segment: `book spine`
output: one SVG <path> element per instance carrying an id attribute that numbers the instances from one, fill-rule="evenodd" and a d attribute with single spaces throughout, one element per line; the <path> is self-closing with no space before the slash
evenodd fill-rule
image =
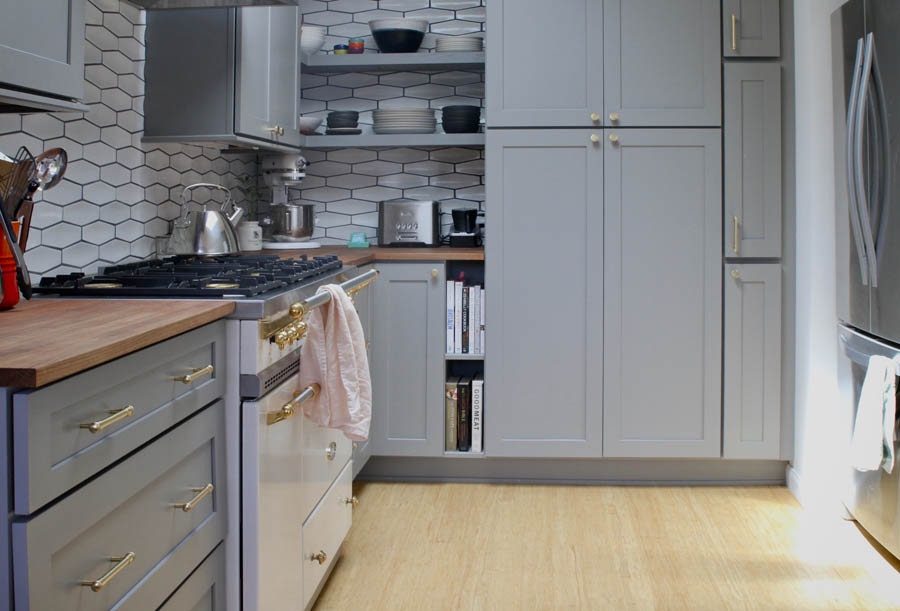
<path id="1" fill-rule="evenodd" d="M 461 380 L 458 386 L 458 440 L 457 449 L 462 452 L 468 452 L 471 446 L 471 431 L 470 418 L 471 408 L 470 387 L 467 380 Z"/>
<path id="2" fill-rule="evenodd" d="M 482 291 L 480 285 L 476 285 L 473 289 L 475 307 L 473 309 L 473 315 L 472 320 L 470 323 L 470 332 L 474 339 L 473 343 L 474 347 L 473 353 L 478 354 L 483 354 L 481 343 L 480 323 L 482 306 L 481 297 Z"/>
<path id="3" fill-rule="evenodd" d="M 461 354 L 462 350 L 462 295 L 463 283 L 460 281 L 454 281 L 454 319 L 455 323 L 454 330 L 454 353 Z"/>
<path id="4" fill-rule="evenodd" d="M 446 353 L 450 354 L 454 353 L 454 329 L 455 317 L 454 310 L 455 288 L 455 282 L 451 280 L 447 281 L 446 300 L 447 325 L 446 342 Z"/>
<path id="5" fill-rule="evenodd" d="M 471 292 L 470 287 L 464 287 L 462 297 L 462 353 L 469 353 L 470 351 L 469 331 L 470 327 L 470 306 L 469 301 Z"/>
<path id="6" fill-rule="evenodd" d="M 481 353 L 484 354 L 485 352 L 485 313 L 486 307 L 485 305 L 486 293 L 483 287 L 480 292 L 481 294 L 481 306 L 480 329 L 480 334 L 481 338 L 480 341 Z"/>
<path id="7" fill-rule="evenodd" d="M 478 299 L 480 295 L 480 288 L 478 285 L 470 286 L 469 321 L 469 353 L 474 354 L 478 354 L 477 344 L 478 342 L 478 322 L 477 315 Z"/>
<path id="8" fill-rule="evenodd" d="M 483 387 L 484 383 L 483 379 L 472 379 L 471 398 L 471 452 L 476 453 L 482 452 L 482 445 L 483 433 L 482 429 L 483 417 L 483 400 L 484 402 Z"/>
<path id="9" fill-rule="evenodd" d="M 458 419 L 457 407 L 458 402 L 457 379 L 451 378 L 445 382 L 445 416 L 446 420 L 445 425 L 445 451 L 456 451 L 458 443 L 457 423 Z"/>

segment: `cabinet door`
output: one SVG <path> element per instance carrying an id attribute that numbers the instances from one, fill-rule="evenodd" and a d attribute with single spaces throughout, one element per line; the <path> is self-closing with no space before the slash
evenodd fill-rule
<path id="1" fill-rule="evenodd" d="M 85 37 L 84 0 L 31 0 L 27 2 L 3 2 L 0 24 L 0 83 L 64 98 L 78 99 L 84 96 L 84 43 Z"/>
<path id="2" fill-rule="evenodd" d="M 725 84 L 724 95 L 725 239 L 725 257 L 766 257 L 777 258 L 781 256 L 781 190 L 781 66 L 774 63 L 731 62 L 724 65 Z"/>
<path id="3" fill-rule="evenodd" d="M 443 264 L 421 263 L 389 263 L 378 266 L 382 274 L 374 284 L 373 375 L 373 410 L 370 443 L 374 455 L 439 456 L 443 450 L 443 354 L 445 338 L 445 277 Z"/>
<path id="4" fill-rule="evenodd" d="M 721 300 L 721 146 L 719 129 L 699 130 L 623 130 L 615 143 L 607 139 L 605 156 L 604 391 L 604 455 L 620 457 L 714 457 L 720 454 Z"/>
<path id="5" fill-rule="evenodd" d="M 355 306 L 361 322 L 366 340 L 367 355 L 369 359 L 370 373 L 372 369 L 372 347 L 371 343 L 372 333 L 372 311 L 374 286 L 371 286 L 357 293 L 353 298 Z M 367 440 L 359 442 L 353 442 L 352 459 L 353 463 L 352 474 L 354 479 L 365 465 L 371 454 L 371 443 Z M 371 270 L 369 265 L 358 270 L 362 273 Z"/>
<path id="6" fill-rule="evenodd" d="M 487 121 L 489 127 L 508 126 L 590 126 L 599 125 L 603 97 L 602 22 L 602 4 L 600 0 L 491 0 L 487 5 L 487 26 L 490 32 L 490 49 L 487 55 Z"/>
<path id="7" fill-rule="evenodd" d="M 719 0 L 605 0 L 604 5 L 604 52 L 605 114 L 611 126 L 719 126 L 721 122 L 719 20 Z"/>
<path id="8" fill-rule="evenodd" d="M 779 0 L 723 0 L 722 15 L 723 57 L 778 57 L 780 53 L 780 14 Z"/>
<path id="9" fill-rule="evenodd" d="M 487 132 L 487 198 L 491 201 L 485 259 L 487 295 L 486 328 L 489 336 L 486 354 L 485 453 L 490 456 L 535 457 L 599 457 L 602 449 L 602 323 L 604 313 L 602 291 L 603 259 L 603 155 L 601 134 L 577 130 L 520 130 Z"/>
<path id="10" fill-rule="evenodd" d="M 724 427 L 723 454 L 725 458 L 748 459 L 778 459 L 780 454 L 781 388 L 781 264 L 726 264 L 724 322 Z"/>
<path id="11" fill-rule="evenodd" d="M 251 137 L 264 139 L 283 144 L 299 146 L 300 136 L 298 129 L 299 103 L 299 80 L 298 9 L 294 7 L 248 7 L 239 9 L 238 23 L 239 41 L 237 51 L 237 95 L 235 113 L 235 132 Z"/>

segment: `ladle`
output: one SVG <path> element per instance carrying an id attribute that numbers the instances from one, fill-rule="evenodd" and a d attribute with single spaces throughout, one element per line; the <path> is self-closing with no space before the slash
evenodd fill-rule
<path id="1" fill-rule="evenodd" d="M 63 148 L 51 148 L 35 157 L 35 180 L 29 183 L 26 193 L 17 207 L 14 217 L 22 219 L 20 230 L 19 245 L 23 252 L 26 248 L 33 209 L 33 192 L 48 190 L 60 182 L 65 172 L 67 165 L 67 154 Z"/>

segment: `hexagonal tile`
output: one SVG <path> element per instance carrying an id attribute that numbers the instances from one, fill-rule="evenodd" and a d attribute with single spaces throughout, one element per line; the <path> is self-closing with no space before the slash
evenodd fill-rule
<path id="1" fill-rule="evenodd" d="M 160 204 L 170 199 L 169 194 L 169 189 L 163 185 L 155 184 L 145 189 L 145 198 L 153 204 Z"/>
<path id="2" fill-rule="evenodd" d="M 142 236 L 131 242 L 130 247 L 131 255 L 140 259 L 146 259 L 155 253 L 156 249 L 156 244 L 154 238 L 147 236 Z"/>
<path id="3" fill-rule="evenodd" d="M 116 188 L 116 198 L 123 203 L 128 205 L 132 205 L 145 200 L 144 189 L 134 184 L 126 184 Z"/>
<path id="4" fill-rule="evenodd" d="M 481 0 L 431 0 L 430 5 L 435 8 L 443 8 L 453 10 L 463 10 L 469 8 L 476 7 L 481 5 Z"/>
<path id="5" fill-rule="evenodd" d="M 326 205 L 326 210 L 343 214 L 363 214 L 373 212 L 377 212 L 377 203 L 368 201 L 349 199 L 351 200 L 342 200 L 330 203 Z"/>
<path id="6" fill-rule="evenodd" d="M 319 187 L 321 188 L 309 189 L 304 189 L 303 194 L 304 198 L 312 201 L 325 203 L 338 200 L 349 198 L 351 194 L 350 191 L 343 189 L 327 187 Z"/>
<path id="7" fill-rule="evenodd" d="M 98 205 L 85 201 L 77 201 L 63 207 L 63 217 L 65 221 L 79 226 L 83 226 L 100 218 L 100 209 Z"/>
<path id="8" fill-rule="evenodd" d="M 332 86 L 315 87 L 308 89 L 303 89 L 303 97 L 313 100 L 329 101 L 344 98 L 351 98 L 353 95 L 353 90 L 348 88 Z"/>
<path id="9" fill-rule="evenodd" d="M 81 144 L 88 144 L 100 140 L 101 131 L 98 127 L 85 120 L 78 120 L 65 125 L 65 136 Z"/>
<path id="10" fill-rule="evenodd" d="M 101 127 L 108 127 L 117 123 L 117 117 L 115 111 L 101 103 L 90 104 L 90 110 L 85 114 L 84 118 L 94 125 Z"/>
<path id="11" fill-rule="evenodd" d="M 31 273 L 45 274 L 60 265 L 62 261 L 62 254 L 60 250 L 41 245 L 33 248 L 29 248 L 25 253 L 26 263 Z"/>
<path id="12" fill-rule="evenodd" d="M 51 190 L 40 192 L 40 200 L 49 202 L 60 205 L 67 205 L 82 199 L 82 185 L 66 177 L 65 178 Z"/>
<path id="13" fill-rule="evenodd" d="M 203 147 L 195 145 L 184 144 L 181 152 L 188 156 L 190 159 L 195 159 L 204 155 L 205 151 Z"/>
<path id="14" fill-rule="evenodd" d="M 395 163 L 384 161 L 373 161 L 355 165 L 354 170 L 355 173 L 364 174 L 374 176 L 382 176 L 390 174 L 398 173 L 402 171 L 402 166 Z"/>
<path id="15" fill-rule="evenodd" d="M 303 19 L 305 23 L 309 24 L 327 26 L 336 25 L 347 22 L 352 19 L 352 15 L 340 12 L 327 10 L 318 12 L 308 13 L 304 12 Z"/>
<path id="16" fill-rule="evenodd" d="M 344 244 L 350 239 L 351 233 L 364 230 L 365 228 L 358 225 L 350 224 L 340 226 L 327 229 L 328 237 L 336 241 L 331 243 Z M 366 235 L 369 239 L 374 238 L 374 234 L 370 236 Z"/>
<path id="17" fill-rule="evenodd" d="M 477 201 L 484 201 L 485 197 L 484 184 L 463 189 L 456 189 L 455 194 L 456 198 Z"/>
<path id="18" fill-rule="evenodd" d="M 43 142 L 39 139 L 33 137 L 24 133 L 20 132 L 0 136 L 0 151 L 3 151 L 11 156 L 18 150 L 20 146 L 25 146 L 31 151 L 38 151 L 43 150 Z"/>
<path id="19" fill-rule="evenodd" d="M 479 176 L 468 175 L 466 174 L 455 173 L 453 174 L 447 174 L 431 177 L 429 181 L 429 185 L 451 189 L 460 189 L 482 184 Z"/>
<path id="20" fill-rule="evenodd" d="M 116 159 L 118 163 L 132 170 L 143 165 L 144 159 L 144 155 L 142 151 L 132 147 L 127 147 L 117 151 L 116 155 Z"/>
<path id="21" fill-rule="evenodd" d="M 477 83 L 482 81 L 482 75 L 476 72 L 458 71 L 450 71 L 433 74 L 430 82 L 442 85 L 453 86 L 458 86 L 473 83 Z"/>
<path id="22" fill-rule="evenodd" d="M 349 73 L 347 74 L 341 74 L 329 77 L 328 84 L 341 87 L 354 88 L 364 87 L 378 84 L 380 78 L 376 75 L 367 73 Z"/>
<path id="23" fill-rule="evenodd" d="M 102 56 L 103 52 L 89 41 L 85 41 L 85 66 L 96 65 L 102 64 Z"/>
<path id="24" fill-rule="evenodd" d="M 115 150 L 100 141 L 95 143 L 89 144 L 84 147 L 84 157 L 99 165 L 106 165 L 115 161 Z"/>
<path id="25" fill-rule="evenodd" d="M 64 248 L 81 241 L 81 227 L 68 223 L 59 223 L 44 230 L 42 234 L 42 244 L 52 247 L 60 248 Z"/>
<path id="26" fill-rule="evenodd" d="M 132 97 L 120 89 L 106 89 L 101 92 L 101 101 L 115 111 L 124 111 L 132 108 Z"/>
<path id="27" fill-rule="evenodd" d="M 170 166 L 176 170 L 180 172 L 185 172 L 191 169 L 192 165 L 191 160 L 188 156 L 182 153 L 177 154 L 172 156 L 170 160 Z"/>
<path id="28" fill-rule="evenodd" d="M 63 250 L 63 263 L 77 267 L 83 267 L 95 263 L 98 258 L 98 246 L 84 242 L 79 242 L 68 247 Z"/>
<path id="29" fill-rule="evenodd" d="M 398 13 L 394 11 L 390 11 L 378 9 L 372 10 L 358 11 L 353 14 L 353 20 L 362 23 L 367 23 L 372 20 L 398 18 L 402 18 L 402 13 Z M 377 4 L 372 6 L 378 6 Z"/>
<path id="30" fill-rule="evenodd" d="M 82 238 L 89 243 L 99 245 L 106 243 L 114 237 L 115 233 L 115 229 L 113 225 L 101 221 L 97 221 L 84 226 L 82 230 Z"/>
<path id="31" fill-rule="evenodd" d="M 118 37 L 132 37 L 134 34 L 134 24 L 129 21 L 121 13 L 104 13 L 103 25 L 114 34 Z"/>
<path id="32" fill-rule="evenodd" d="M 160 218 L 156 218 L 145 224 L 145 232 L 150 236 L 164 236 L 168 234 L 169 228 L 169 222 Z"/>
<path id="33" fill-rule="evenodd" d="M 212 170 L 217 174 L 221 175 L 227 173 L 229 169 L 227 160 L 220 157 L 213 160 L 212 163 Z"/>
<path id="34" fill-rule="evenodd" d="M 404 18 L 424 19 L 428 21 L 432 24 L 454 19 L 454 12 L 455 11 L 435 8 L 425 8 L 416 10 L 408 11 L 404 13 Z"/>
<path id="35" fill-rule="evenodd" d="M 482 151 L 477 149 L 467 148 L 453 147 L 451 148 L 436 149 L 431 152 L 430 156 L 432 160 L 451 163 L 457 163 L 469 161 L 481 158 Z"/>
<path id="36" fill-rule="evenodd" d="M 64 124 L 60 120 L 49 113 L 25 114 L 22 119 L 22 130 L 25 131 L 38 138 L 47 139 L 62 137 L 64 133 Z"/>
<path id="37" fill-rule="evenodd" d="M 127 220 L 115 226 L 116 238 L 129 242 L 131 242 L 143 236 L 143 225 L 135 220 Z"/>
<path id="38" fill-rule="evenodd" d="M 32 226 L 39 229 L 44 229 L 52 226 L 62 221 L 63 213 L 63 206 L 54 205 L 50 202 L 44 202 L 34 206 L 32 220 Z"/>
<path id="39" fill-rule="evenodd" d="M 409 11 L 427 8 L 430 6 L 430 0 L 379 0 L 378 4 L 379 8 L 386 10 L 405 11 Z"/>
<path id="40" fill-rule="evenodd" d="M 181 184 L 181 176 L 178 172 L 171 168 L 168 168 L 159 172 L 157 179 L 159 183 L 171 188 Z"/>
<path id="41" fill-rule="evenodd" d="M 423 161 L 428 159 L 428 152 L 424 150 L 402 147 L 383 150 L 379 152 L 379 159 L 401 163 L 410 163 L 418 161 Z"/>
<path id="42" fill-rule="evenodd" d="M 157 213 L 159 217 L 167 221 L 171 221 L 181 216 L 182 212 L 181 206 L 173 201 L 168 200 L 157 207 Z"/>
<path id="43" fill-rule="evenodd" d="M 307 173 L 312 175 L 325 177 L 338 175 L 339 174 L 345 174 L 350 172 L 350 166 L 346 164 L 329 161 L 324 161 L 311 164 L 307 169 Z"/>
<path id="44" fill-rule="evenodd" d="M 373 110 L 378 107 L 378 103 L 375 99 L 361 98 L 344 98 L 327 103 L 328 110 L 355 110 L 361 113 Z M 362 114 L 359 121 L 362 122 Z"/>
<path id="45" fill-rule="evenodd" d="M 456 88 L 457 97 L 464 97 L 477 98 L 479 101 L 485 98 L 485 82 L 476 82 L 474 83 L 458 86 Z M 481 102 L 472 102 L 472 104 L 481 106 Z"/>
<path id="46" fill-rule="evenodd" d="M 132 206 L 131 211 L 131 215 L 132 219 L 142 222 L 148 222 L 156 217 L 156 206 L 146 201 L 142 201 Z"/>
<path id="47" fill-rule="evenodd" d="M 120 38 L 118 42 L 118 49 L 130 59 L 134 61 L 143 60 L 145 56 L 145 47 L 137 40 L 133 38 Z"/>
<path id="48" fill-rule="evenodd" d="M 431 176 L 453 172 L 453 166 L 448 163 L 443 163 L 436 161 L 424 161 L 404 165 L 404 172 L 418 175 Z"/>
<path id="49" fill-rule="evenodd" d="M 161 170 L 169 166 L 169 155 L 158 149 L 154 149 L 145 153 L 145 161 L 146 165 L 156 170 Z"/>
<path id="50" fill-rule="evenodd" d="M 316 215 L 316 225 L 326 229 L 338 226 L 349 224 L 351 221 L 351 217 L 347 215 L 330 212 L 325 212 Z"/>
<path id="51" fill-rule="evenodd" d="M 454 91 L 452 87 L 430 83 L 406 88 L 404 91 L 404 96 L 425 99 L 431 99 L 444 97 L 453 95 Z"/>
<path id="52" fill-rule="evenodd" d="M 430 29 L 433 34 L 438 35 L 467 35 L 477 33 L 483 31 L 483 24 L 468 21 L 456 20 L 434 23 Z"/>
<path id="53" fill-rule="evenodd" d="M 103 142 L 117 149 L 124 148 L 131 145 L 131 134 L 116 125 L 116 126 L 105 127 L 101 129 L 101 137 Z"/>
<path id="54" fill-rule="evenodd" d="M 391 99 L 381 100 L 378 104 L 379 109 L 409 108 L 429 108 L 429 101 L 430 100 L 410 97 L 400 97 Z"/>
<path id="55" fill-rule="evenodd" d="M 362 214 L 356 214 L 352 216 L 352 223 L 355 225 L 373 227 L 377 227 L 379 222 L 377 211 L 375 212 L 370 212 Z"/>
<path id="56" fill-rule="evenodd" d="M 101 180 L 110 185 L 115 186 L 120 186 L 130 182 L 131 176 L 130 170 L 118 164 L 110 164 L 101 168 Z"/>
<path id="57" fill-rule="evenodd" d="M 101 219 L 114 225 L 124 222 L 130 218 L 130 208 L 125 204 L 118 202 L 113 202 L 101 207 Z"/>
<path id="58" fill-rule="evenodd" d="M 365 187 L 373 186 L 377 184 L 377 178 L 372 176 L 346 173 L 328 178 L 327 181 L 328 186 L 350 189 L 357 189 Z"/>
<path id="59" fill-rule="evenodd" d="M 102 25 L 102 20 L 103 14 L 101 10 L 89 2 L 85 2 L 85 23 L 91 25 Z"/>
<path id="60" fill-rule="evenodd" d="M 115 239 L 107 242 L 100 246 L 98 251 L 98 255 L 101 260 L 113 263 L 118 263 L 130 255 L 130 243 L 121 240 Z"/>
<path id="61" fill-rule="evenodd" d="M 486 21 L 486 11 L 484 5 L 480 6 L 460 10 L 456 10 L 455 15 L 456 19 L 464 20 L 478 23 L 482 23 Z"/>
<path id="62" fill-rule="evenodd" d="M 456 164 L 455 168 L 456 172 L 484 176 L 485 170 L 485 163 L 484 159 L 479 159 L 471 161 Z"/>
<path id="63" fill-rule="evenodd" d="M 147 166 L 143 165 L 136 168 L 131 171 L 131 181 L 139 186 L 148 187 L 156 183 L 158 178 L 158 172 Z M 130 149 L 122 149 L 126 151 Z"/>
<path id="64" fill-rule="evenodd" d="M 83 189 L 83 196 L 85 200 L 100 205 L 106 204 L 115 200 L 115 188 L 103 182 L 95 182 L 87 185 Z M 105 205 L 101 211 L 101 216 L 103 216 L 102 211 L 106 209 Z"/>
<path id="65" fill-rule="evenodd" d="M 420 187 L 412 189 L 408 189 L 404 192 L 405 196 L 413 199 L 426 200 L 435 200 L 439 201 L 445 199 L 454 197 L 454 192 L 450 190 L 441 188 L 428 186 L 429 187 Z"/>
<path id="66" fill-rule="evenodd" d="M 312 189 L 326 186 L 327 182 L 324 177 L 317 176 L 307 175 L 305 179 L 303 180 L 302 189 Z"/>
<path id="67" fill-rule="evenodd" d="M 353 164 L 374 160 L 377 159 L 378 153 L 372 150 L 355 148 L 346 148 L 344 149 L 338 149 L 327 152 L 327 160 Z"/>
<path id="68" fill-rule="evenodd" d="M 66 171 L 65 178 L 79 184 L 87 184 L 95 181 L 99 179 L 99 168 L 91 162 L 82 159 L 68 164 Z"/>
<path id="69" fill-rule="evenodd" d="M 403 192 L 398 189 L 380 186 L 365 188 L 353 191 L 353 198 L 356 199 L 375 202 L 403 197 Z"/>
<path id="70" fill-rule="evenodd" d="M 132 110 L 126 110 L 117 114 L 117 123 L 119 127 L 130 133 L 134 133 L 141 132 L 143 128 L 143 117 Z"/>
<path id="71" fill-rule="evenodd" d="M 85 30 L 85 39 L 101 50 L 115 50 L 118 46 L 118 39 L 114 34 L 104 27 L 97 25 L 86 25 Z"/>
<path id="72" fill-rule="evenodd" d="M 402 173 L 400 174 L 395 174 L 379 177 L 378 184 L 384 186 L 405 189 L 428 185 L 428 177 Z"/>
<path id="73" fill-rule="evenodd" d="M 67 153 L 68 161 L 71 162 L 84 158 L 83 152 L 84 148 L 81 144 L 68 138 L 54 138 L 56 139 L 44 140 L 44 150 L 57 147 L 65 149 Z M 41 150 L 40 148 L 36 150 Z"/>
<path id="74" fill-rule="evenodd" d="M 381 84 L 358 88 L 354 92 L 354 97 L 363 98 L 374 100 L 381 100 L 400 97 L 404 95 L 404 90 L 400 88 Z"/>
<path id="75" fill-rule="evenodd" d="M 12 113 L 0 114 L 0 135 L 13 133 L 21 131 L 22 127 L 22 121 L 23 115 Z"/>
<path id="76" fill-rule="evenodd" d="M 115 51 L 103 51 L 103 65 L 110 69 L 117 75 L 134 74 L 134 62 L 122 53 L 117 50 Z M 118 86 L 118 79 L 116 83 Z"/>

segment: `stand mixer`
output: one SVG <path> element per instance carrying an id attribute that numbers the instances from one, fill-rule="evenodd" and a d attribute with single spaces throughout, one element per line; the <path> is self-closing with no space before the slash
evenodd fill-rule
<path id="1" fill-rule="evenodd" d="M 288 201 L 288 188 L 299 186 L 305 177 L 305 170 L 309 162 L 300 154 L 281 154 L 279 155 L 266 155 L 261 158 L 261 170 L 263 178 L 263 184 L 271 188 L 272 196 L 270 215 L 262 218 L 260 222 L 264 229 L 263 249 L 289 249 L 312 248 L 320 247 L 319 243 L 310 241 L 315 225 L 314 206 L 309 204 L 295 204 Z"/>

